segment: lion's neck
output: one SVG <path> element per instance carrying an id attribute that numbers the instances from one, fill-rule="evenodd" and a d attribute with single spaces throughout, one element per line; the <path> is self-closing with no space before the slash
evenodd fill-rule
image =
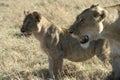
<path id="1" fill-rule="evenodd" d="M 113 39 L 117 41 L 120 41 L 119 36 L 120 38 L 120 25 L 119 27 L 120 23 L 120 14 L 118 8 L 120 7 L 118 5 L 114 6 L 112 7 L 114 8 L 108 9 L 109 14 L 108 15 L 105 19 L 104 23 L 103 23 L 105 27 L 102 33 L 102 37 L 103 37 L 110 40 L 111 39 Z M 116 8 L 115 9 L 115 7 L 116 7 Z"/>
<path id="2" fill-rule="evenodd" d="M 109 40 L 114 39 L 116 41 L 120 41 L 120 37 L 119 39 L 120 35 L 120 30 L 119 32 L 120 28 L 120 27 L 116 25 L 115 27 L 115 25 L 111 25 L 111 26 L 105 28 L 102 33 L 101 36 L 102 37 Z"/>
<path id="3" fill-rule="evenodd" d="M 36 39 L 40 41 L 42 39 L 43 35 L 43 33 L 44 35 L 49 26 L 47 26 L 51 24 L 43 17 L 41 17 L 41 19 L 39 23 L 37 25 L 38 30 L 33 32 L 34 35 Z"/>
<path id="4" fill-rule="evenodd" d="M 52 36 L 54 33 L 55 35 L 60 34 L 60 32 L 63 30 L 61 28 L 56 26 L 57 25 L 53 25 L 55 24 L 51 22 L 50 21 L 43 17 L 42 18 L 40 22 L 37 26 L 38 26 L 38 31 L 34 32 L 34 36 L 40 41 L 43 41 L 46 35 L 48 35 Z M 57 33 L 58 34 L 56 34 L 56 33 Z"/>

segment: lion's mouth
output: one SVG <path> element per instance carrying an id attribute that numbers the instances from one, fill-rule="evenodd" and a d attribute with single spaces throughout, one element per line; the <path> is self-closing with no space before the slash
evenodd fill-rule
<path id="1" fill-rule="evenodd" d="M 82 35 L 80 38 L 80 43 L 83 44 L 87 43 L 89 40 L 89 36 L 87 35 Z"/>
<path id="2" fill-rule="evenodd" d="M 21 34 L 26 37 L 30 37 L 31 35 L 31 33 L 30 33 L 25 32 Z"/>

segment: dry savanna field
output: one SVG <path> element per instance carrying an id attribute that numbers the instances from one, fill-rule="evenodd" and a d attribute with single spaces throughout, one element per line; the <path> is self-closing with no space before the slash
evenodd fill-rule
<path id="1" fill-rule="evenodd" d="M 31 11 L 29 12 L 37 11 L 39 12 L 60 27 L 68 28 L 72 24 L 75 19 L 77 15 L 81 13 L 81 11 L 88 7 L 92 4 L 98 3 L 102 6 L 108 6 L 120 3 L 120 1 L 118 0 L 0 0 L 0 80 L 45 80 L 49 77 L 48 70 L 48 59 L 46 55 L 42 50 L 39 45 L 39 43 L 32 35 L 30 38 L 26 38 L 20 35 L 20 30 L 24 17 L 24 11 Z M 64 71 L 65 75 L 64 76 L 65 80 L 105 80 L 110 74 L 111 70 L 111 66 L 109 65 L 105 66 L 96 56 L 91 59 L 83 62 L 71 62 L 67 60 L 64 60 Z"/>

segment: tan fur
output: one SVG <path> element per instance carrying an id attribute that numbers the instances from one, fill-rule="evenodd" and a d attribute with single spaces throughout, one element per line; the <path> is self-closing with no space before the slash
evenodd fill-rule
<path id="1" fill-rule="evenodd" d="M 34 13 L 30 13 L 27 15 L 26 16 L 24 20 L 23 25 L 21 29 L 21 32 L 26 36 L 30 36 L 32 33 L 36 38 L 36 39 L 40 41 L 41 48 L 43 49 L 48 56 L 49 60 L 49 69 L 50 75 L 51 77 L 56 79 L 57 80 L 58 78 L 59 73 L 63 72 L 62 71 L 63 60 L 64 58 L 72 61 L 79 62 L 87 60 L 91 58 L 95 55 L 95 42 L 91 42 L 89 47 L 86 49 L 82 48 L 79 44 L 79 42 L 78 40 L 74 38 L 69 34 L 67 29 L 65 29 L 58 27 L 37 12 L 32 12 Z M 96 42 L 99 43 L 99 41 Z"/>
<path id="2" fill-rule="evenodd" d="M 96 5 L 96 6 L 86 9 L 86 11 L 83 11 L 79 16 L 78 15 L 79 19 L 75 21 L 73 25 L 71 26 L 70 31 L 70 32 L 76 36 L 77 36 L 77 39 L 81 40 L 81 36 L 83 36 L 87 35 L 89 37 L 89 41 L 85 43 L 89 43 L 94 40 L 99 41 L 101 42 L 102 40 L 102 43 L 98 43 L 96 47 L 96 51 L 95 49 L 96 54 L 99 53 L 98 56 L 99 57 L 101 58 L 99 59 L 105 60 L 105 58 L 109 60 L 111 61 L 109 62 L 111 62 L 114 74 L 114 80 L 120 80 L 120 15 L 119 11 L 120 7 L 119 5 L 111 6 L 112 8 L 113 6 L 113 10 L 111 7 L 110 11 L 108 8 L 107 10 L 107 14 L 105 9 L 101 7 Z M 101 14 L 103 12 L 104 12 L 106 17 L 102 17 Z M 80 22 L 78 21 L 82 19 L 86 19 L 84 21 Z M 101 32 L 99 32 L 103 27 L 104 25 L 104 30 Z M 97 16 L 94 16 L 94 14 L 95 12 Z M 105 20 L 104 24 L 103 21 L 103 20 Z M 112 11 L 111 13 L 109 12 Z M 117 12 L 114 12 L 115 11 Z"/>

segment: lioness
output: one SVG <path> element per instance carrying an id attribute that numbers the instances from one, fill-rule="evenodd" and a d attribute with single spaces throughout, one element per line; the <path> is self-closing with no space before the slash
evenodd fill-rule
<path id="1" fill-rule="evenodd" d="M 59 27 L 58 27 L 54 24 L 39 13 L 37 12 L 32 12 L 34 13 L 29 13 L 26 15 L 24 20 L 23 23 L 21 30 L 21 31 L 24 35 L 28 37 L 29 36 L 32 34 L 34 35 L 36 39 L 40 41 L 40 44 L 42 48 L 46 53 L 48 55 L 49 63 L 49 68 L 50 76 L 55 79 L 58 79 L 59 72 L 60 74 L 62 70 L 63 60 L 63 58 L 65 58 L 69 60 L 77 62 L 84 61 L 88 59 L 89 59 L 95 55 L 95 47 L 96 47 L 93 41 L 92 43 L 91 41 L 90 45 L 91 46 L 87 48 L 87 50 L 82 47 L 79 45 L 79 41 L 75 38 L 70 35 L 67 29 L 63 29 Z M 96 42 L 99 43 L 99 41 Z M 102 44 L 101 41 L 100 43 Z"/>
<path id="2" fill-rule="evenodd" d="M 89 43 L 94 40 L 100 40 L 104 43 L 104 42 L 108 44 L 104 44 L 103 44 L 99 46 L 97 46 L 98 49 L 98 50 L 102 48 L 103 48 L 103 51 L 99 51 L 101 52 L 100 55 L 102 54 L 107 57 L 105 58 L 110 58 L 111 63 L 114 74 L 114 80 L 120 80 L 120 17 L 117 18 L 116 21 L 115 21 L 110 24 L 109 23 L 109 27 L 106 27 L 106 23 L 102 23 L 100 22 L 102 18 L 106 16 L 107 16 L 108 18 L 110 13 L 106 12 L 107 11 L 103 8 L 97 5 L 94 5 L 84 11 L 79 15 L 78 15 L 76 20 L 73 25 L 72 25 L 70 29 L 70 33 L 80 41 L 80 45 L 83 46 L 83 45 L 87 47 L 91 46 L 89 44 Z M 119 6 L 118 13 L 120 16 L 119 12 L 120 6 L 118 5 Z M 111 18 L 114 19 L 114 18 L 115 17 Z M 96 44 L 98 45 L 100 43 Z M 95 24 L 98 23 L 97 25 Z M 104 13 L 103 11 L 104 9 Z M 105 29 L 104 27 L 105 25 Z"/>

